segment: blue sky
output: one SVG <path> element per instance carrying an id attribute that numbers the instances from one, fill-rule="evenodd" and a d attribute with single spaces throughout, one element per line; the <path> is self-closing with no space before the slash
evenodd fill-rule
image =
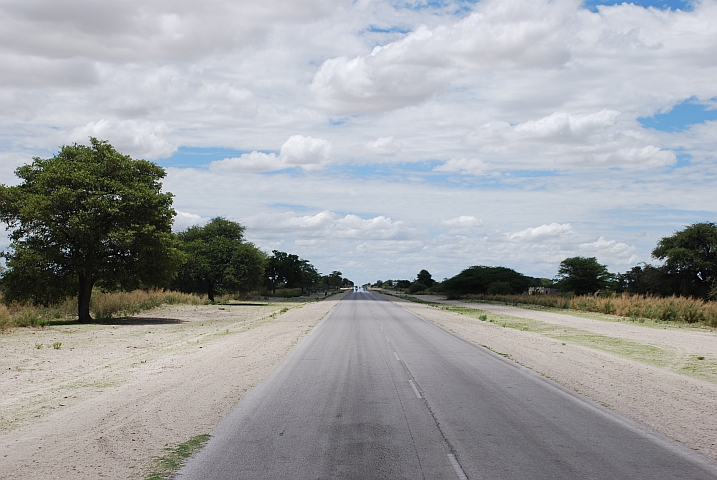
<path id="1" fill-rule="evenodd" d="M 377 0 L 265 0 L 259 10 L 252 2 L 107 1 L 98 3 L 91 19 L 79 0 L 0 3 L 0 123 L 0 183 L 14 183 L 13 169 L 37 156 L 50 157 L 61 145 L 99 136 L 133 157 L 151 159 L 168 169 L 163 188 L 174 193 L 177 231 L 221 215 L 246 225 L 248 238 L 266 251 L 285 250 L 312 261 L 322 273 L 338 270 L 357 282 L 413 277 L 425 267 L 437 278 L 449 277 L 472 265 L 503 265 L 533 276 L 553 277 L 561 260 L 571 256 L 594 256 L 616 273 L 647 261 L 658 240 L 689 224 L 717 219 L 717 87 L 716 30 L 717 1 L 583 2 L 576 0 L 387 1 Z"/>
<path id="2" fill-rule="evenodd" d="M 584 5 L 591 10 L 596 11 L 598 6 L 603 5 L 609 6 L 622 4 L 623 3 L 630 3 L 644 7 L 652 7 L 660 9 L 685 10 L 691 10 L 693 2 L 689 1 L 675 0 L 638 0 L 627 2 L 619 0 L 611 0 L 605 1 L 593 0 L 585 1 Z"/>
<path id="3" fill-rule="evenodd" d="M 638 120 L 643 127 L 668 132 L 681 132 L 693 125 L 702 124 L 708 121 L 712 121 L 717 120 L 717 108 L 713 105 L 705 104 L 699 103 L 696 98 L 691 98 L 675 106 L 668 111 L 663 113 L 658 113 L 652 116 L 638 118 Z M 714 104 L 716 99 L 711 99 Z"/>

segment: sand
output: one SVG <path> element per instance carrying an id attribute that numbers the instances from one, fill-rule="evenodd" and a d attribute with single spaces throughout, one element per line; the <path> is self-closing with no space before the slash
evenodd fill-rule
<path id="1" fill-rule="evenodd" d="M 338 302 L 343 294 L 322 301 L 304 304 L 284 303 L 265 305 L 163 307 L 112 325 L 69 325 L 35 329 L 21 328 L 0 336 L 0 479 L 51 479 L 143 478 L 151 469 L 153 458 L 164 455 L 164 449 L 209 432 L 248 392 L 266 378 L 284 360 L 297 344 Z M 58 350 L 52 347 L 56 342 L 62 342 Z"/>

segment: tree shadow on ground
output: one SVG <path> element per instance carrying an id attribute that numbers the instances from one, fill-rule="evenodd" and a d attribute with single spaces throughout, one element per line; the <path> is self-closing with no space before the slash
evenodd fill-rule
<path id="1" fill-rule="evenodd" d="M 126 317 L 124 318 L 96 319 L 93 323 L 104 325 L 113 325 L 117 326 L 128 325 L 153 325 L 176 324 L 186 323 L 186 320 L 170 318 L 135 317 Z"/>
<path id="2" fill-rule="evenodd" d="M 148 318 L 122 317 L 124 318 L 95 319 L 91 322 L 85 323 L 85 325 L 111 325 L 115 326 L 130 325 L 153 325 L 176 324 L 186 323 L 188 321 L 171 318 Z M 80 325 L 80 324 L 77 318 L 70 320 L 66 319 L 60 320 L 49 320 L 46 325 L 49 326 L 57 326 Z"/>

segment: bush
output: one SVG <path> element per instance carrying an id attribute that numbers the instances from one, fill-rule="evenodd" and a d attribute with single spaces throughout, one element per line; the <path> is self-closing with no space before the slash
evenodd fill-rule
<path id="1" fill-rule="evenodd" d="M 511 269 L 504 267 L 473 266 L 466 269 L 457 275 L 441 283 L 444 292 L 452 295 L 475 294 L 487 294 L 491 295 L 500 294 L 518 294 L 528 290 L 528 288 L 537 280 L 530 277 L 525 276 Z"/>
<path id="2" fill-rule="evenodd" d="M 413 294 L 417 293 L 418 292 L 422 292 L 426 290 L 427 288 L 426 286 L 420 283 L 416 282 L 415 282 L 408 288 L 408 293 Z"/>

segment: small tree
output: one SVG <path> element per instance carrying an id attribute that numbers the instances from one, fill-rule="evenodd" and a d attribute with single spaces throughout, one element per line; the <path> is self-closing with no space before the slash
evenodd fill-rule
<path id="1" fill-rule="evenodd" d="M 244 241 L 245 227 L 235 222 L 217 216 L 204 226 L 194 226 L 178 234 L 181 248 L 186 256 L 186 261 L 180 269 L 177 278 L 177 286 L 181 291 L 207 294 L 210 301 L 214 301 L 217 294 L 248 291 L 260 285 L 264 276 L 265 256 L 255 245 Z"/>
<path id="2" fill-rule="evenodd" d="M 428 288 L 432 287 L 435 283 L 435 280 L 432 279 L 432 276 L 427 270 L 423 269 L 418 273 L 417 278 L 417 282 L 423 285 Z"/>
<path id="3" fill-rule="evenodd" d="M 675 293 L 707 299 L 717 286 L 717 226 L 713 223 L 695 223 L 669 237 L 665 237 L 660 240 L 652 253 L 653 257 L 665 261 L 664 267 L 667 274 L 675 278 L 677 291 Z"/>
<path id="4" fill-rule="evenodd" d="M 51 303 L 63 298 L 74 290 L 78 299 L 78 317 L 80 322 L 92 322 L 89 310 L 92 289 L 96 285 L 109 289 L 127 289 L 166 285 L 176 271 L 180 259 L 171 230 L 174 214 L 171 193 L 162 193 L 160 180 L 166 173 L 159 165 L 143 160 L 135 160 L 119 153 L 107 142 L 91 138 L 91 146 L 77 145 L 63 146 L 57 155 L 48 159 L 34 158 L 32 164 L 19 167 L 15 172 L 23 183 L 10 187 L 0 184 L 0 219 L 6 223 L 11 231 L 11 252 L 4 253 L 8 269 L 3 279 L 5 301 L 28 300 L 41 303 Z"/>
<path id="5" fill-rule="evenodd" d="M 606 266 L 599 264 L 595 257 L 572 257 L 564 260 L 560 264 L 556 281 L 561 291 L 566 292 L 573 292 L 577 295 L 583 295 L 596 292 L 604 289 L 610 285 L 614 280 L 614 275 L 609 273 Z"/>
<path id="6" fill-rule="evenodd" d="M 302 294 L 306 291 L 311 292 L 317 287 L 321 280 L 321 275 L 314 266 L 305 260 L 301 260 L 300 271 L 301 269 L 301 282 Z"/>

